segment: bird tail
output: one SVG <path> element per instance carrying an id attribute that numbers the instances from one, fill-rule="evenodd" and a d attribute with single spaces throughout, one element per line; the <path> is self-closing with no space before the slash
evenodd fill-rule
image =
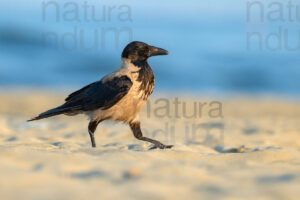
<path id="1" fill-rule="evenodd" d="M 63 114 L 69 111 L 69 108 L 62 108 L 60 105 L 59 107 L 51 109 L 42 113 L 35 117 L 29 120 L 27 120 L 28 122 L 42 119 L 50 117 L 57 115 Z"/>

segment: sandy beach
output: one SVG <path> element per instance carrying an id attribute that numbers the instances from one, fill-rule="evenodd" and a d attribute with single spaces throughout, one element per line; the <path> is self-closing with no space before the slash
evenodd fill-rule
<path id="1" fill-rule="evenodd" d="M 170 150 L 148 150 L 152 145 L 135 140 L 127 124 L 106 122 L 99 125 L 95 135 L 97 148 L 92 149 L 87 131 L 88 120 L 83 115 L 74 117 L 60 116 L 29 123 L 25 121 L 48 109 L 63 103 L 65 94 L 35 91 L 15 93 L 2 90 L 0 94 L 0 199 L 22 199 L 27 200 L 50 199 L 152 199 L 220 199 L 231 200 L 242 199 L 287 200 L 292 199 L 299 200 L 300 194 L 300 104 L 292 101 L 264 97 L 258 98 L 237 97 L 215 99 L 211 98 L 182 96 L 179 100 L 186 105 L 185 115 L 183 107 L 179 107 L 178 117 L 173 102 L 175 98 L 166 99 L 167 94 L 156 95 L 150 98 L 151 105 L 145 108 L 141 114 L 142 129 L 147 136 L 160 140 L 165 143 L 176 145 Z M 193 115 L 195 101 L 197 105 L 206 103 L 201 112 L 197 109 L 197 117 Z M 221 102 L 221 113 L 216 109 L 219 105 L 215 102 Z M 169 101 L 170 106 L 162 108 Z"/>

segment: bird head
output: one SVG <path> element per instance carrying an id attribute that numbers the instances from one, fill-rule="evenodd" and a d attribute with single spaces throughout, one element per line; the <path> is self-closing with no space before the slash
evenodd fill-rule
<path id="1" fill-rule="evenodd" d="M 151 46 L 147 44 L 142 42 L 135 41 L 130 43 L 124 48 L 124 49 L 122 53 L 122 58 L 128 59 L 132 62 L 141 61 L 146 61 L 149 57 L 153 56 L 162 55 L 168 55 L 169 53 L 168 51 L 161 48 L 155 47 L 156 46 Z"/>

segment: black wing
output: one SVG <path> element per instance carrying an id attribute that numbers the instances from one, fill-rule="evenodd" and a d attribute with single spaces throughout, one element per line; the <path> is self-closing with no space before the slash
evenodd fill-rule
<path id="1" fill-rule="evenodd" d="M 65 104 L 42 113 L 36 117 L 35 117 L 27 121 L 32 121 L 50 117 L 57 115 L 71 113 L 76 113 L 81 111 L 85 111 L 94 110 L 99 108 L 106 109 L 110 108 L 126 95 L 130 89 L 132 84 L 131 80 L 126 76 L 122 76 L 120 77 L 115 77 L 110 80 L 106 81 L 98 81 L 86 86 L 83 88 L 69 95 L 65 100 L 66 100 Z"/>
<path id="2" fill-rule="evenodd" d="M 65 99 L 66 103 L 61 106 L 61 108 L 66 109 L 70 109 L 70 111 L 86 111 L 93 110 L 98 108 L 107 109 L 111 107 L 115 104 L 123 97 L 127 94 L 131 87 L 132 83 L 128 76 L 122 76 L 120 77 L 115 77 L 110 80 L 104 81 L 98 81 L 86 86 L 79 90 L 71 94 Z"/>

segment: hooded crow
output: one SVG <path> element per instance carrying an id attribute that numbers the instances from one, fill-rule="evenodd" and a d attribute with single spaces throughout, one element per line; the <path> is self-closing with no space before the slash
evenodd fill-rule
<path id="1" fill-rule="evenodd" d="M 137 139 L 152 143 L 154 146 L 150 149 L 158 148 L 163 149 L 172 147 L 172 145 L 165 145 L 158 141 L 143 136 L 140 125 L 139 117 L 139 113 L 141 109 L 145 104 L 154 87 L 154 75 L 147 61 L 150 56 L 165 55 L 169 54 L 168 51 L 161 48 L 155 47 L 142 42 L 135 41 L 128 44 L 122 52 L 122 63 L 120 68 L 104 77 L 100 80 L 90 84 L 77 91 L 72 93 L 65 99 L 65 103 L 62 105 L 44 112 L 28 121 L 32 121 L 50 117 L 61 114 L 70 115 L 84 114 L 88 116 L 90 120 L 88 127 L 88 131 L 91 139 L 92 147 L 96 147 L 94 136 L 94 133 L 99 123 L 105 120 L 119 121 L 128 123 L 134 135 Z"/>

